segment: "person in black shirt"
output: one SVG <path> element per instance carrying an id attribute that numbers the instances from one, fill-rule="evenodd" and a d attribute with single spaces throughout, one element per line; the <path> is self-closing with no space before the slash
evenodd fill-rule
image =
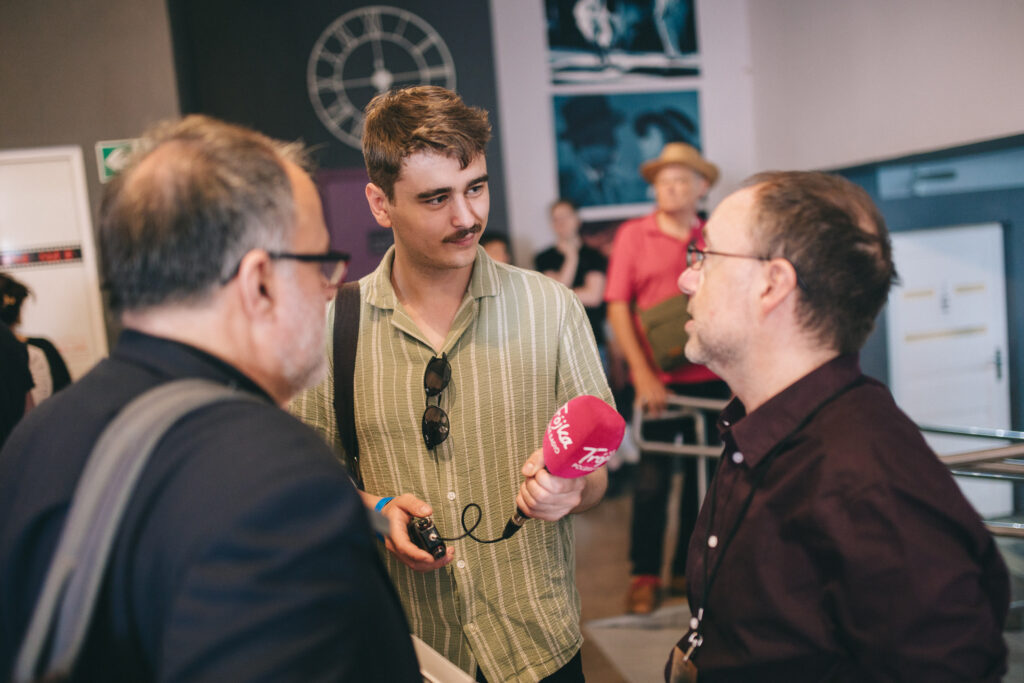
<path id="1" fill-rule="evenodd" d="M 29 368 L 28 353 L 26 347 L 18 341 L 7 325 L 0 321 L 0 447 L 2 447 L 12 429 L 33 404 L 30 392 L 34 385 Z"/>
<path id="2" fill-rule="evenodd" d="M 703 363 L 726 380 L 736 396 L 718 418 L 725 450 L 691 538 L 686 572 L 692 621 L 666 667 L 666 680 L 691 680 L 695 663 L 701 683 L 744 681 L 999 681 L 1007 668 L 1007 649 L 1002 636 L 1009 604 L 1009 578 L 995 542 L 944 466 L 882 383 L 862 375 L 857 357 L 896 276 L 886 224 L 865 191 L 844 179 L 823 173 L 777 172 L 756 175 L 721 203 L 704 228 L 705 246 L 691 245 L 679 286 L 690 297 L 685 354 L 693 363 Z"/>
<path id="3" fill-rule="evenodd" d="M 8 325 L 19 341 L 26 345 L 29 356 L 29 365 L 34 384 L 33 395 L 33 403 L 37 404 L 71 383 L 70 375 L 66 365 L 56 346 L 48 339 L 41 337 L 27 337 L 18 333 L 17 329 L 21 323 L 22 307 L 31 290 L 21 282 L 0 272 L 0 321 Z"/>
<path id="4" fill-rule="evenodd" d="M 605 306 L 603 299 L 606 279 L 607 259 L 599 252 L 583 243 L 579 233 L 582 222 L 575 204 L 568 199 L 558 199 L 550 207 L 551 226 L 556 238 L 556 244 L 536 255 L 534 268 L 574 291 L 584 306 L 599 349 L 604 354 L 605 337 L 604 332 Z"/>
<path id="5" fill-rule="evenodd" d="M 376 550 L 365 507 L 344 469 L 320 437 L 281 408 L 293 395 L 324 375 L 324 311 L 343 276 L 348 256 L 331 250 L 318 194 L 298 146 L 277 143 L 256 132 L 199 115 L 159 126 L 144 139 L 138 157 L 106 186 L 98 227 L 102 275 L 125 330 L 110 355 L 82 378 L 36 408 L 19 424 L 0 453 L 0 679 L 8 679 L 84 464 L 100 433 L 124 406 L 147 390 L 179 378 L 201 378 L 235 388 L 256 400 L 223 401 L 188 414 L 163 435 L 134 488 L 116 537 L 85 643 L 69 678 L 73 681 L 421 681 L 404 613 Z"/>

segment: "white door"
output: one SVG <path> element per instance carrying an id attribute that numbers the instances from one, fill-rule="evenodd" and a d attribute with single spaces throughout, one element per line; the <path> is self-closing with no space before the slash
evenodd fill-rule
<path id="1" fill-rule="evenodd" d="M 1007 358 L 1007 330 L 1003 233 L 1001 225 L 995 223 L 893 233 L 894 260 L 902 283 L 891 291 L 887 313 L 887 334 L 891 388 L 899 406 L 919 424 L 959 427 L 1010 428 L 1010 409 Z M 984 518 L 1012 513 L 1012 489 L 1010 483 L 972 478 L 957 477 L 963 491 Z M 999 441 L 925 434 L 930 444 L 940 454 L 979 450 L 1003 443 Z"/>
<path id="2" fill-rule="evenodd" d="M 65 360 L 72 378 L 77 379 L 107 354 L 107 340 L 102 308 L 82 153 L 79 147 L 52 147 L 36 149 L 0 151 L 0 269 L 30 288 L 35 295 L 24 303 L 19 331 L 27 336 L 46 336 L 56 345 Z"/>

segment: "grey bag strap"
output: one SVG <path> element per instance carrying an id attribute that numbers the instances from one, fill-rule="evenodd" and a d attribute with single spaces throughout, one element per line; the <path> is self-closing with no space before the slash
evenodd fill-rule
<path id="1" fill-rule="evenodd" d="M 207 380 L 185 379 L 163 384 L 144 393 L 128 404 L 104 430 L 93 448 L 73 497 L 70 509 L 17 660 L 14 680 L 19 683 L 36 680 L 44 650 L 51 644 L 43 673 L 47 675 L 69 675 L 84 640 L 119 524 L 137 481 L 152 451 L 169 429 L 185 415 L 203 406 L 228 399 L 262 401 L 254 395 Z"/>

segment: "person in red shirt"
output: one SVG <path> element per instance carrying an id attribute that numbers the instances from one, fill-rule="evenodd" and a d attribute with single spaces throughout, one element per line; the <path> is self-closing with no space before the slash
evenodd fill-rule
<path id="1" fill-rule="evenodd" d="M 606 291 L 607 315 L 617 347 L 628 362 L 635 397 L 649 417 L 656 417 L 663 411 L 669 392 L 706 398 L 729 398 L 728 386 L 706 367 L 686 362 L 680 353 L 678 365 L 665 367 L 656 363 L 639 314 L 681 295 L 676 283 L 686 266 L 686 249 L 692 242 L 702 247 L 701 232 L 704 223 L 698 215 L 698 204 L 718 178 L 718 167 L 704 159 L 696 148 L 677 142 L 665 145 L 659 157 L 642 165 L 639 172 L 654 190 L 656 209 L 652 214 L 623 223 L 616 236 L 609 265 Z M 660 576 L 673 456 L 643 452 L 635 476 L 630 552 L 633 576 L 627 599 L 627 611 L 642 614 L 654 611 L 661 597 Z M 684 486 L 678 542 L 673 563 L 672 592 L 684 593 L 687 550 L 698 510 L 697 459 L 683 458 Z M 645 425 L 644 439 L 673 442 L 678 434 L 690 444 L 695 438 L 692 420 L 673 420 Z M 685 298 L 678 301 L 681 311 L 685 306 Z"/>

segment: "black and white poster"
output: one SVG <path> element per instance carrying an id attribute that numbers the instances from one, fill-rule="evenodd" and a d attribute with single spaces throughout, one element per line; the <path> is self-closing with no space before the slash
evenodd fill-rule
<path id="1" fill-rule="evenodd" d="M 658 156 L 663 146 L 669 142 L 686 142 L 701 150 L 699 97 L 696 90 L 663 92 L 633 92 L 608 94 L 554 95 L 553 103 L 556 126 L 559 193 L 561 197 L 571 199 L 580 207 L 600 207 L 642 204 L 653 200 L 653 195 L 637 169 L 643 162 Z"/>
<path id="2" fill-rule="evenodd" d="M 590 83 L 606 83 L 697 76 L 700 72 L 694 0 L 545 0 L 551 79 L 553 84 Z"/>

